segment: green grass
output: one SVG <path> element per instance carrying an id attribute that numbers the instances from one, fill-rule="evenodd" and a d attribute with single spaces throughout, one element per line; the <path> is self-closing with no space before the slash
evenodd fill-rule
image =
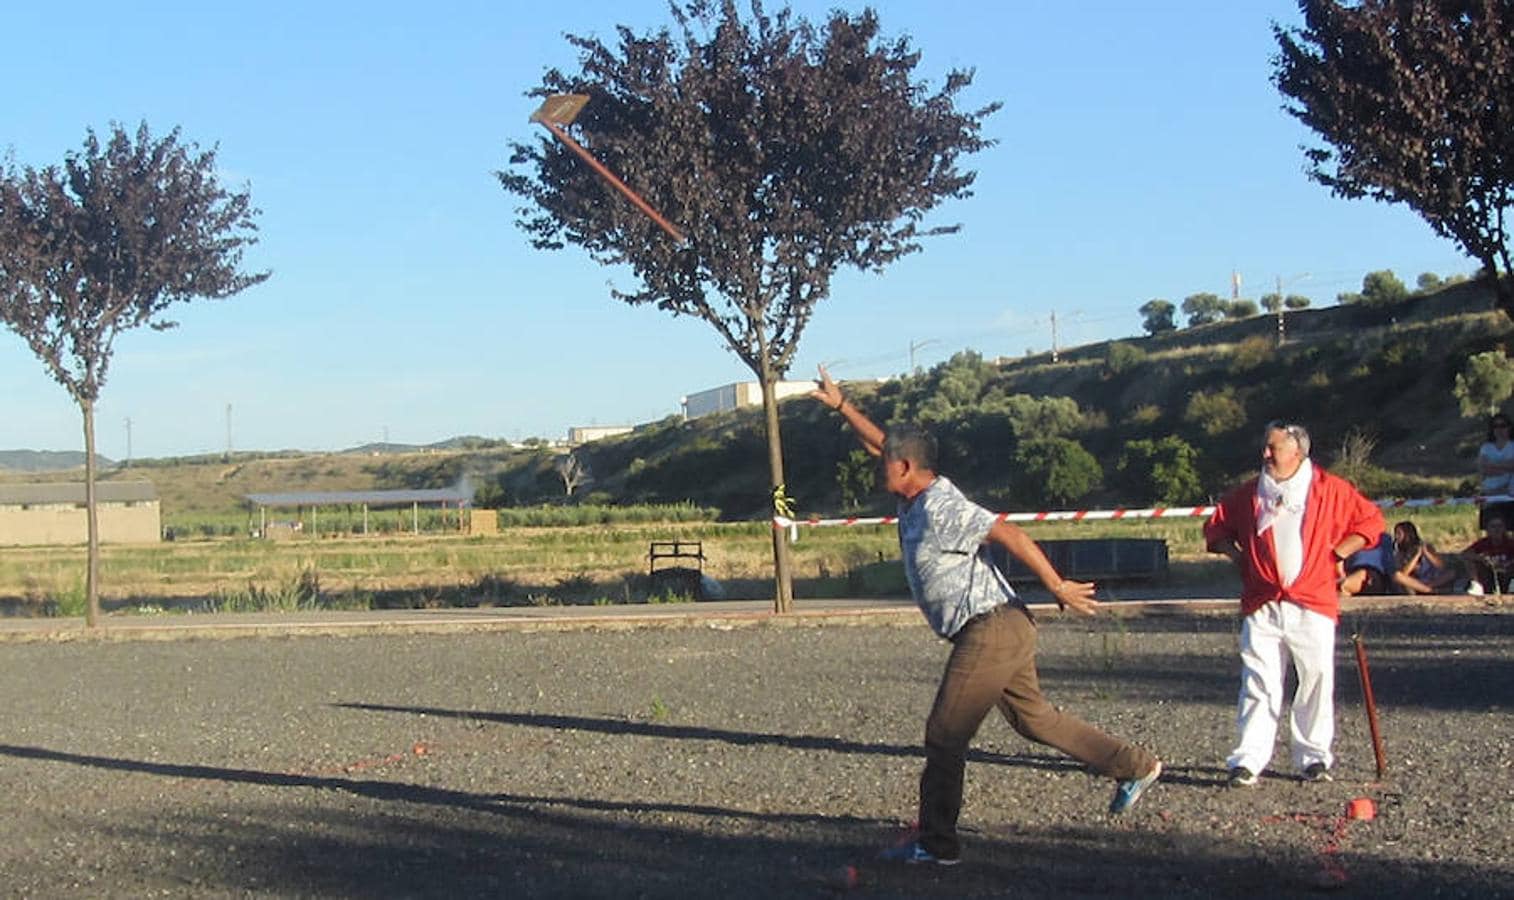
<path id="1" fill-rule="evenodd" d="M 772 532 L 769 524 L 700 522 L 507 529 L 496 536 L 437 535 L 301 538 L 285 541 L 218 539 L 102 548 L 101 597 L 111 609 L 296 610 L 318 608 L 548 605 L 691 601 L 691 596 L 655 592 L 648 571 L 650 541 L 703 541 L 705 573 L 727 587 L 728 597 L 772 598 Z M 803 527 L 791 550 L 798 598 L 905 595 L 894 526 Z M 82 613 L 84 553 L 79 547 L 0 549 L 0 595 L 31 609 L 71 615 Z M 1210 583 L 1226 574 L 1228 563 L 1202 548 L 1202 519 L 1029 523 L 1025 529 L 1035 540 L 1124 537 L 1165 539 L 1176 582 Z M 1435 507 L 1416 510 L 1388 510 L 1388 523 L 1413 518 L 1428 541 L 1444 551 L 1460 551 L 1478 536 L 1472 507 Z"/>

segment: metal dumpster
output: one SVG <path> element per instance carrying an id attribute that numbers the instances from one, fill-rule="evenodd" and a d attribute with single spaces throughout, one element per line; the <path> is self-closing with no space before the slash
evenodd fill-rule
<path id="1" fill-rule="evenodd" d="M 1167 576 L 1169 563 L 1166 541 L 1161 539 L 1107 538 L 1089 539 L 1051 540 L 1036 542 L 1062 577 L 1083 581 L 1131 579 L 1163 579 Z M 991 543 L 990 548 L 994 561 L 1011 581 L 1037 581 L 1036 577 L 1017 559 L 1011 556 L 999 545 Z"/>

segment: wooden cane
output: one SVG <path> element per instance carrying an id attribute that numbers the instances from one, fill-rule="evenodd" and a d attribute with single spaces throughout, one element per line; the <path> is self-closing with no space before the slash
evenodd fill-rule
<path id="1" fill-rule="evenodd" d="M 1357 665 L 1374 753 L 1378 781 L 1384 778 L 1386 770 L 1385 752 L 1381 735 L 1364 642 L 1359 634 L 1354 634 L 1351 639 L 1354 646 Z"/>

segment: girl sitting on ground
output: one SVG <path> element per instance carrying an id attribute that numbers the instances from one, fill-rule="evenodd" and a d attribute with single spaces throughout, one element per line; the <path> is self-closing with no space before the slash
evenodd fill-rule
<path id="1" fill-rule="evenodd" d="M 1393 581 L 1407 594 L 1434 594 L 1447 592 L 1453 588 L 1457 578 L 1456 569 L 1429 544 L 1421 539 L 1416 526 L 1410 521 L 1402 521 L 1395 525 L 1393 535 L 1394 556 L 1397 568 Z"/>

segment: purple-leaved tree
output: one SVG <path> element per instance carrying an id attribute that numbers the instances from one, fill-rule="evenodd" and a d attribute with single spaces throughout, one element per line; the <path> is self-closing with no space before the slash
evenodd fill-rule
<path id="1" fill-rule="evenodd" d="M 91 129 L 81 150 L 68 153 L 61 167 L 19 168 L 9 159 L 0 170 L 0 320 L 19 335 L 81 408 L 85 443 L 88 538 L 85 621 L 95 627 L 99 613 L 99 539 L 95 492 L 94 408 L 106 380 L 115 340 L 121 332 L 143 326 L 159 330 L 175 327 L 163 314 L 170 305 L 199 298 L 226 298 L 266 279 L 269 273 L 241 273 L 242 248 L 255 243 L 255 211 L 246 192 L 227 191 L 216 179 L 215 152 L 181 144 L 179 130 L 155 140 L 144 122 L 133 136 L 114 123 L 103 145 Z"/>
<path id="2" fill-rule="evenodd" d="M 598 263 L 628 266 L 640 284 L 635 290 L 612 292 L 622 301 L 698 318 L 709 324 L 762 384 L 771 485 L 778 499 L 785 482 L 774 385 L 787 372 L 805 327 L 841 266 L 878 270 L 920 248 L 921 238 L 954 232 L 958 226 L 924 224 L 925 215 L 945 200 L 969 196 L 974 173 L 957 168 L 960 158 L 989 146 L 980 129 L 997 104 L 970 111 L 957 109 L 958 94 L 971 83 L 971 72 L 951 71 L 935 92 L 914 77 L 919 55 L 907 38 L 883 39 L 875 12 L 834 12 L 819 25 L 794 16 L 787 8 L 770 15 L 754 0 L 744 17 L 735 0 L 671 3 L 674 27 L 643 35 L 621 26 L 613 46 L 591 37 L 568 36 L 579 52 L 579 71 L 549 70 L 531 95 L 584 94 L 590 99 L 573 126 L 576 139 L 674 224 L 685 240 L 675 241 L 559 142 L 513 143 L 509 169 L 498 174 L 505 190 L 524 199 L 518 222 L 539 249 L 579 245 Z M 792 587 L 786 544 L 775 530 L 776 611 L 791 609 Z"/>

